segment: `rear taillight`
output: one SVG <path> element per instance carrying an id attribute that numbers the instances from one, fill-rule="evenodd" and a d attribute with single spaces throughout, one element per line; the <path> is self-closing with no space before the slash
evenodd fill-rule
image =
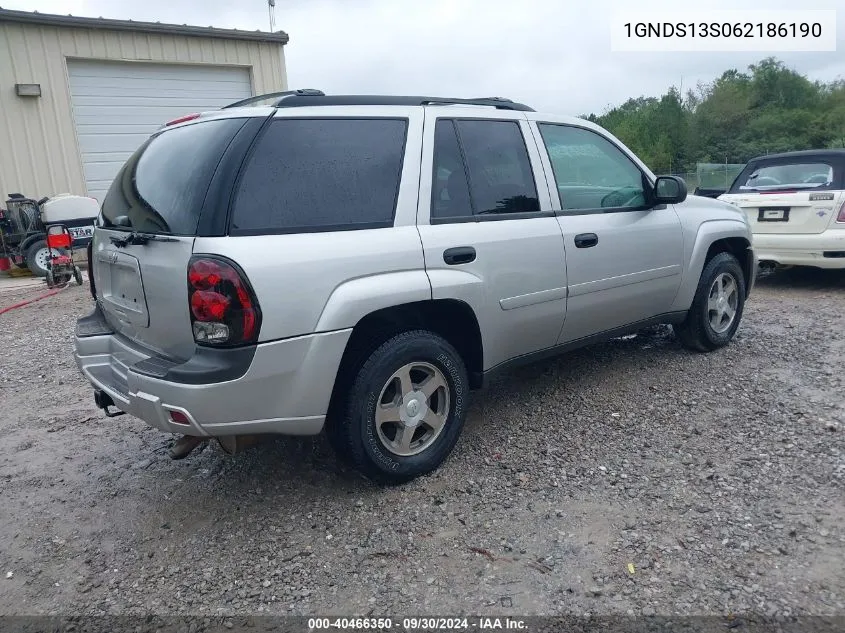
<path id="1" fill-rule="evenodd" d="M 252 343 L 257 340 L 261 322 L 261 315 L 258 303 L 246 277 L 236 264 L 219 256 L 202 255 L 191 257 L 188 268 L 189 305 L 194 338 L 197 344 L 228 347 Z"/>
<path id="2" fill-rule="evenodd" d="M 843 202 L 836 219 L 836 222 L 841 223 L 845 223 L 845 202 Z"/>
<path id="3" fill-rule="evenodd" d="M 87 265 L 89 284 L 89 289 L 92 297 L 96 300 L 96 293 L 93 268 L 93 237 L 86 247 L 87 257 Z"/>

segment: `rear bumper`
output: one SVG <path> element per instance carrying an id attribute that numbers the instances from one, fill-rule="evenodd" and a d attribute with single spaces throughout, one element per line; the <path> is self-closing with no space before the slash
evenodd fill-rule
<path id="1" fill-rule="evenodd" d="M 222 436 L 248 434 L 314 435 L 320 432 L 323 426 L 337 370 L 351 330 L 316 334 L 257 345 L 240 353 L 218 356 L 200 347 L 193 358 L 184 363 L 175 363 L 151 355 L 120 335 L 98 332 L 91 319 L 96 320 L 96 313 L 80 321 L 77 328 L 75 358 L 80 369 L 93 386 L 109 395 L 118 408 L 163 431 L 200 436 Z M 183 413 L 189 424 L 173 422 L 171 412 Z"/>
<path id="2" fill-rule="evenodd" d="M 845 252 L 845 228 L 841 229 L 832 229 L 816 234 L 754 234 L 754 247 L 759 261 L 764 262 L 769 261 L 784 265 L 814 266 L 819 268 L 838 269 L 845 268 L 845 257 L 831 255 Z"/>

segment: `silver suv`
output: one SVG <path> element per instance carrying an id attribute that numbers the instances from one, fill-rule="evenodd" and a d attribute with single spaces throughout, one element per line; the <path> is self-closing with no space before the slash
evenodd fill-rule
<path id="1" fill-rule="evenodd" d="M 267 434 L 312 435 L 325 429 L 338 454 L 374 480 L 398 483 L 435 469 L 452 451 L 464 424 L 470 394 L 494 372 L 659 323 L 671 323 L 684 346 L 706 352 L 728 344 L 738 328 L 757 268 L 749 225 L 743 212 L 721 201 L 688 196 L 682 179 L 656 176 L 616 138 L 587 120 L 538 113 L 509 99 L 446 99 L 415 97 L 327 96 L 314 90 L 263 96 L 219 111 L 181 118 L 154 135 L 127 161 L 105 197 L 89 254 L 95 310 L 78 322 L 75 341 L 78 366 L 94 387 L 97 406 L 129 413 L 163 431 L 209 438 Z"/>

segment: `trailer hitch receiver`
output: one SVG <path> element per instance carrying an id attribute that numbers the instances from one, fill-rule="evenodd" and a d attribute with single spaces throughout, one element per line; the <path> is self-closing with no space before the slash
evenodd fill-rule
<path id="1" fill-rule="evenodd" d="M 95 389 L 94 396 L 95 403 L 97 407 L 102 409 L 107 417 L 115 417 L 126 414 L 121 410 L 110 411 L 108 407 L 115 407 L 113 399 L 103 391 L 99 389 Z"/>

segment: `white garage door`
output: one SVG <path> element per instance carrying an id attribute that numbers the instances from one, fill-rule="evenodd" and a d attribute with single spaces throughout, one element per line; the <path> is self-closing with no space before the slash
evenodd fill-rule
<path id="1" fill-rule="evenodd" d="M 68 60 L 68 70 L 73 112 L 88 194 L 101 201 L 121 166 L 140 145 L 165 122 L 189 113 L 215 109 L 252 95 L 249 69 L 195 65 L 180 65 Z"/>

